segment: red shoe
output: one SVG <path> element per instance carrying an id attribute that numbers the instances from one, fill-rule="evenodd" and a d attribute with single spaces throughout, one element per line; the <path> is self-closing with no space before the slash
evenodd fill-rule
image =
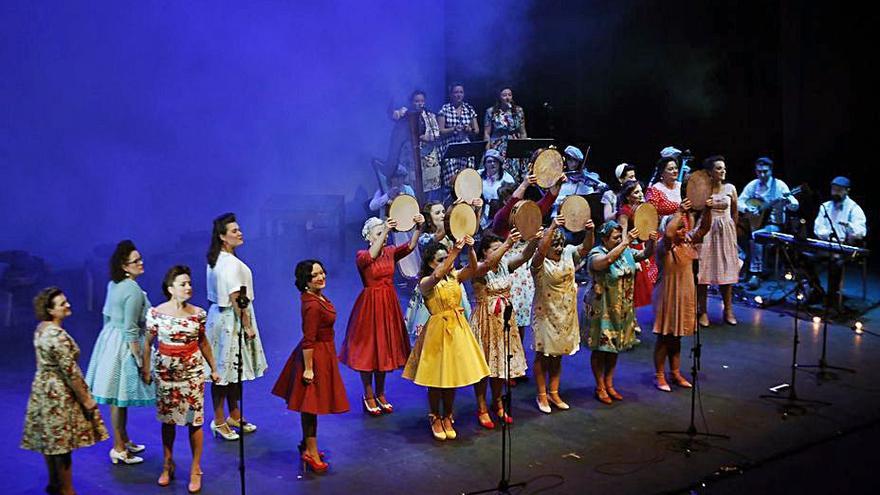
<path id="1" fill-rule="evenodd" d="M 382 410 L 379 406 L 374 407 L 370 407 L 367 402 L 368 398 L 362 396 L 362 403 L 364 412 L 372 416 L 378 416 L 382 414 Z"/>
<path id="2" fill-rule="evenodd" d="M 513 424 L 513 418 L 505 412 L 502 404 L 498 403 L 496 406 L 496 414 L 500 420 L 508 424 Z"/>
<path id="3" fill-rule="evenodd" d="M 490 429 L 494 429 L 495 425 L 489 416 L 488 411 L 477 411 L 476 413 L 478 421 L 483 428 Z M 484 414 L 486 418 L 484 421 L 482 418 Z"/>
<path id="4" fill-rule="evenodd" d="M 309 468 L 314 472 L 319 474 L 327 471 L 329 467 L 329 464 L 324 462 L 319 459 L 318 460 L 314 459 L 311 455 L 307 453 L 303 453 L 301 456 L 301 460 L 303 461 L 303 471 L 305 471 L 307 466 Z"/>
<path id="5" fill-rule="evenodd" d="M 391 413 L 395 410 L 394 409 L 392 404 L 384 401 L 385 400 L 379 397 L 376 397 L 376 402 L 379 408 L 385 413 Z"/>

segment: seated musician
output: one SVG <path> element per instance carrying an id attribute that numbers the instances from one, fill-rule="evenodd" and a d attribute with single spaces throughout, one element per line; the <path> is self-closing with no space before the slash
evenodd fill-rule
<path id="1" fill-rule="evenodd" d="M 786 212 L 798 210 L 799 205 L 798 200 L 791 194 L 788 185 L 781 180 L 773 177 L 773 161 L 767 157 L 759 157 L 755 163 L 755 172 L 756 178 L 746 185 L 739 196 L 737 204 L 742 217 L 748 224 L 751 238 L 749 244 L 749 267 L 750 277 L 748 281 L 748 289 L 757 289 L 760 284 L 760 278 L 763 274 L 764 250 L 762 244 L 755 242 L 755 235 L 760 232 L 772 233 L 782 231 L 785 222 Z"/>
<path id="2" fill-rule="evenodd" d="M 400 164 L 388 179 L 388 191 L 383 191 L 382 185 L 376 190 L 369 204 L 369 209 L 378 212 L 378 216 L 385 220 L 387 207 L 399 194 L 404 194 L 415 195 L 414 191 L 410 185 L 406 184 L 408 176 L 408 170 Z"/>
<path id="3" fill-rule="evenodd" d="M 862 245 L 867 232 L 866 217 L 861 207 L 849 197 L 851 182 L 847 177 L 838 176 L 831 181 L 831 200 L 822 204 L 814 222 L 814 234 L 818 239 L 836 242 L 847 245 L 856 246 Z M 843 260 L 838 256 L 834 256 L 829 266 L 828 283 L 828 297 L 833 304 L 840 305 L 840 293 L 841 289 Z"/>
<path id="4" fill-rule="evenodd" d="M 565 162 L 565 167 L 566 181 L 562 185 L 558 196 L 553 206 L 553 216 L 555 216 L 564 199 L 570 195 L 588 195 L 600 192 L 608 186 L 600 180 L 598 174 L 588 171 L 584 165 L 584 154 L 580 149 L 574 146 L 567 146 L 564 150 L 563 155 Z"/>

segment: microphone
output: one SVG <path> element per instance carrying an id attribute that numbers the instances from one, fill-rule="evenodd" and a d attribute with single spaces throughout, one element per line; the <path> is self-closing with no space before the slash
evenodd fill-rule
<path id="1" fill-rule="evenodd" d="M 246 286 L 241 286 L 237 297 L 236 302 L 240 309 L 246 309 L 250 301 L 250 300 L 247 296 L 247 290 Z"/>

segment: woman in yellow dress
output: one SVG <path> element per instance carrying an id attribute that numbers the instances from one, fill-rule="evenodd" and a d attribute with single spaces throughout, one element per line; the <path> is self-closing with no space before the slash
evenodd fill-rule
<path id="1" fill-rule="evenodd" d="M 471 236 L 466 236 L 457 241 L 451 249 L 439 243 L 429 243 L 423 254 L 419 288 L 424 297 L 430 316 L 409 357 L 402 376 L 419 385 L 428 387 L 428 395 L 430 410 L 429 418 L 433 437 L 438 440 L 454 439 L 458 436 L 453 427 L 453 407 L 456 388 L 474 384 L 490 374 L 484 355 L 471 330 L 461 305 L 462 283 L 472 277 L 478 264 Z M 468 264 L 458 270 L 454 270 L 454 261 L 465 245 L 470 246 Z"/>

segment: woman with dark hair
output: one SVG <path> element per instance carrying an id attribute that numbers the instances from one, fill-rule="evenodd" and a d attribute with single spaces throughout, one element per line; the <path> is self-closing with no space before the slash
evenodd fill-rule
<path id="1" fill-rule="evenodd" d="M 151 406 L 155 404 L 155 388 L 143 383 L 140 377 L 145 337 L 145 316 L 150 304 L 146 294 L 135 280 L 144 273 L 143 258 L 130 239 L 119 242 L 110 260 L 111 280 L 108 284 L 106 297 L 102 312 L 104 324 L 94 346 L 85 378 L 97 402 L 110 405 L 114 444 L 109 454 L 112 463 L 134 464 L 144 462 L 142 457 L 131 455 L 143 451 L 146 447 L 130 441 L 127 430 L 127 408 L 133 406 Z"/>
<path id="2" fill-rule="evenodd" d="M 398 298 L 393 283 L 395 263 L 407 256 L 415 249 L 424 223 L 424 215 L 418 214 L 412 219 L 418 226 L 409 243 L 395 246 L 387 246 L 387 238 L 398 223 L 393 219 L 381 220 L 373 216 L 366 221 L 362 230 L 363 237 L 369 244 L 368 249 L 357 251 L 356 262 L 364 287 L 354 304 L 339 357 L 340 362 L 359 372 L 364 390 L 362 398 L 364 411 L 373 416 L 393 412 L 393 405 L 387 401 L 385 394 L 385 373 L 404 367 L 411 349 Z"/>
<path id="3" fill-rule="evenodd" d="M 603 207 L 603 217 L 606 222 L 617 218 L 618 212 L 618 194 L 623 183 L 632 180 L 636 180 L 635 166 L 621 162 L 615 169 L 615 174 L 616 182 L 612 182 L 611 187 L 603 193 L 601 200 Z"/>
<path id="4" fill-rule="evenodd" d="M 422 212 L 425 221 L 423 231 L 418 238 L 418 245 L 421 257 L 424 258 L 424 252 L 427 246 L 434 242 L 443 244 L 448 249 L 452 249 L 453 243 L 445 230 L 445 221 L 446 209 L 442 203 L 436 202 L 430 202 L 423 205 Z M 428 309 L 425 305 L 421 291 L 416 288 L 409 301 L 405 315 L 405 324 L 410 338 L 413 342 L 421 332 L 430 315 Z M 466 292 L 462 290 L 462 306 L 465 311 L 466 318 L 470 318 L 471 308 Z"/>
<path id="5" fill-rule="evenodd" d="M 524 375 L 527 367 L 525 354 L 510 297 L 512 282 L 510 273 L 527 262 L 534 254 L 540 234 L 527 244 L 527 248 L 519 254 L 506 256 L 512 246 L 522 239 L 515 227 L 506 240 L 490 232 L 485 232 L 481 239 L 477 255 L 479 261 L 473 281 L 476 304 L 470 323 L 489 367 L 489 376 L 474 384 L 478 407 L 478 420 L 484 428 L 491 429 L 495 427 L 489 416 L 489 410 L 486 398 L 487 389 L 491 386 L 493 406 L 499 420 L 512 423 L 513 419 L 504 408 L 501 398 L 503 382 Z M 507 359 L 510 355 L 510 368 L 507 370 Z M 509 325 L 509 333 L 505 332 L 505 324 Z M 509 310 L 509 320 L 504 321 Z"/>
<path id="6" fill-rule="evenodd" d="M 742 261 L 738 255 L 736 224 L 738 220 L 737 193 L 735 186 L 726 182 L 726 166 L 724 156 L 716 155 L 705 159 L 703 165 L 710 175 L 712 188 L 711 203 L 706 203 L 710 206 L 702 211 L 702 215 L 712 215 L 710 231 L 704 236 L 700 251 L 698 290 L 699 324 L 705 327 L 710 325 L 707 310 L 707 293 L 708 285 L 718 285 L 722 296 L 724 311 L 723 320 L 729 325 L 736 325 L 737 321 L 733 312 L 732 295 L 732 285 L 738 282 Z"/>
<path id="7" fill-rule="evenodd" d="M 187 302 L 192 296 L 191 272 L 188 266 L 177 265 L 168 270 L 162 282 L 162 291 L 168 301 L 150 309 L 147 314 L 147 334 L 142 375 L 144 382 L 149 384 L 155 375 L 157 390 L 157 419 L 161 424 L 164 460 L 162 472 L 156 483 L 161 486 L 168 486 L 174 477 L 173 447 L 177 426 L 187 426 L 192 458 L 188 491 L 195 494 L 201 487 L 201 474 L 200 461 L 203 449 L 203 438 L 205 375 L 205 362 L 210 368 L 211 381 L 219 380 L 211 347 L 205 335 L 206 311 Z M 153 339 L 157 340 L 158 348 L 152 359 L 155 372 L 151 373 L 150 350 Z"/>
<path id="8" fill-rule="evenodd" d="M 527 139 L 524 113 L 523 108 L 515 104 L 511 87 L 502 87 L 496 95 L 494 105 L 486 110 L 484 118 L 484 138 L 487 142 L 487 148 L 497 149 L 505 158 L 504 169 L 517 181 L 522 180 L 527 173 L 525 161 L 518 159 L 510 159 L 506 157 L 508 139 Z"/>
<path id="9" fill-rule="evenodd" d="M 629 180 L 624 183 L 618 196 L 618 203 L 619 207 L 617 221 L 623 228 L 628 230 L 634 227 L 634 217 L 636 208 L 644 202 L 644 197 L 640 183 L 635 180 Z M 655 261 L 649 256 L 639 262 L 639 268 L 636 274 L 634 297 L 633 303 L 635 308 L 651 305 L 653 289 L 658 277 L 658 269 Z M 643 243 L 634 237 L 630 236 L 634 243 L 632 247 L 636 250 L 644 249 Z M 635 332 L 641 332 L 638 322 L 636 322 Z"/>
<path id="10" fill-rule="evenodd" d="M 449 86 L 449 101 L 443 105 L 437 115 L 437 121 L 442 141 L 440 155 L 444 155 L 448 146 L 452 144 L 466 143 L 470 142 L 470 136 L 479 134 L 479 129 L 476 111 L 473 106 L 464 101 L 464 86 L 456 81 Z M 442 173 L 442 185 L 447 188 L 451 188 L 453 179 L 458 172 L 465 168 L 474 168 L 473 157 L 445 159 L 441 165 Z"/>
<path id="11" fill-rule="evenodd" d="M 661 157 L 658 161 L 656 165 L 654 174 L 652 178 L 653 183 L 648 188 L 645 195 L 645 200 L 653 205 L 657 210 L 658 214 L 662 217 L 674 214 L 678 211 L 679 207 L 682 202 L 681 189 L 681 184 L 677 179 L 679 171 L 678 163 L 674 157 Z M 687 222 L 687 216 L 682 218 Z"/>
<path id="12" fill-rule="evenodd" d="M 345 413 L 350 409 L 339 369 L 334 341 L 335 307 L 323 292 L 326 286 L 326 274 L 323 264 L 317 260 L 304 260 L 297 264 L 295 270 L 295 284 L 301 293 L 301 316 L 303 337 L 291 354 L 272 390 L 272 394 L 284 399 L 289 410 L 300 412 L 303 439 L 298 446 L 304 470 L 308 467 L 317 473 L 324 473 L 329 468 L 317 446 L 317 415 Z"/>
<path id="13" fill-rule="evenodd" d="M 464 310 L 461 305 L 462 283 L 472 277 L 477 265 L 476 255 L 473 248 L 473 239 L 469 235 L 457 240 L 450 251 L 441 243 L 432 243 L 424 250 L 419 287 L 431 315 L 423 331 L 419 336 L 404 369 L 403 377 L 427 388 L 430 410 L 429 419 L 433 436 L 436 440 L 456 439 L 458 434 L 453 428 L 455 388 L 472 385 L 490 374 L 487 363 L 464 314 Z M 454 270 L 454 262 L 464 245 L 469 245 L 469 263 L 459 270 Z"/>
<path id="14" fill-rule="evenodd" d="M 96 402 L 93 398 L 77 363 L 79 348 L 74 340 L 62 327 L 63 320 L 71 315 L 71 306 L 63 292 L 55 286 L 40 291 L 34 300 L 34 309 L 39 323 L 34 333 L 34 342 L 37 369 L 32 384 L 26 412 L 21 448 L 42 453 L 48 469 L 49 479 L 46 493 L 68 495 L 75 494 L 72 479 L 72 451 L 78 448 L 90 446 L 109 437 Z"/>
<path id="15" fill-rule="evenodd" d="M 587 262 L 593 278 L 593 283 L 587 310 L 590 317 L 588 342 L 591 350 L 591 366 L 596 384 L 595 396 L 601 402 L 609 404 L 614 400 L 624 399 L 613 386 L 613 378 L 619 353 L 630 349 L 635 343 L 635 314 L 633 304 L 633 296 L 637 263 L 653 254 L 657 232 L 652 232 L 643 251 L 634 251 L 630 246 L 631 239 L 638 236 L 638 229 L 627 230 L 613 220 L 605 223 L 599 231 L 600 243 L 590 251 Z"/>
<path id="16" fill-rule="evenodd" d="M 562 356 L 575 354 L 579 349 L 580 334 L 577 307 L 577 285 L 575 279 L 576 267 L 594 244 L 593 221 L 588 219 L 583 226 L 586 233 L 582 245 L 566 245 L 564 234 L 559 228 L 565 226 L 565 217 L 559 214 L 551 224 L 530 264 L 530 272 L 534 279 L 536 288 L 532 311 L 532 322 L 535 356 L 533 365 L 537 389 L 537 406 L 542 413 L 551 413 L 550 404 L 562 410 L 571 408 L 559 395 Z"/>
<path id="17" fill-rule="evenodd" d="M 243 234 L 234 214 L 226 213 L 216 218 L 213 223 L 211 243 L 207 255 L 207 297 L 211 304 L 207 316 L 206 331 L 217 365 L 215 369 L 220 378 L 212 384 L 213 417 L 210 427 L 214 436 L 220 435 L 227 440 L 237 440 L 239 435 L 232 428 L 238 428 L 242 434 L 256 431 L 256 425 L 242 419 L 239 404 L 241 389 L 238 373 L 239 333 L 244 332 L 244 347 L 241 353 L 242 358 L 241 379 L 247 381 L 261 377 L 268 367 L 256 322 L 252 303 L 255 299 L 252 270 L 235 255 L 235 250 L 244 243 Z M 236 304 L 242 287 L 246 290 L 245 295 L 251 303 L 243 310 Z M 229 416 L 224 419 L 224 401 L 229 405 Z"/>
<path id="18" fill-rule="evenodd" d="M 655 387 L 662 391 L 671 392 L 665 376 L 664 363 L 668 357 L 673 383 L 688 389 L 692 386 L 680 373 L 681 337 L 693 335 L 696 325 L 696 289 L 693 270 L 694 261 L 698 258 L 698 253 L 693 245 L 701 241 L 711 225 L 710 215 L 704 215 L 697 232 L 689 232 L 686 219 L 691 206 L 690 200 L 685 199 L 675 214 L 666 218 L 661 226 L 664 236 L 658 247 L 657 258 L 661 266 L 660 282 L 656 290 L 654 299 L 655 317 L 653 331 L 656 336 L 654 352 L 655 378 Z"/>

